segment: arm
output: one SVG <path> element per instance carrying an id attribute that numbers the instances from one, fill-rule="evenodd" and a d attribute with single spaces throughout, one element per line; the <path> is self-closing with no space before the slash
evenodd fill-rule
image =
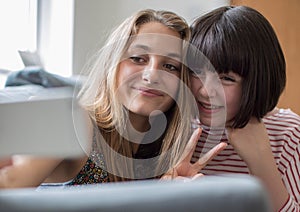
<path id="1" fill-rule="evenodd" d="M 244 128 L 240 129 L 228 129 L 228 137 L 231 144 L 237 152 L 240 157 L 244 160 L 247 165 L 249 169 L 251 174 L 261 179 L 269 193 L 273 206 L 274 210 L 279 211 L 286 202 L 289 196 L 288 192 L 284 185 L 277 167 L 272 151 L 267 131 L 265 127 L 263 122 L 260 122 L 253 117 L 249 122 Z"/>
<path id="2" fill-rule="evenodd" d="M 6 188 L 29 187 L 34 187 L 40 185 L 52 172 L 63 159 L 52 159 L 40 158 L 28 156 L 21 156 L 17 155 L 12 157 L 12 164 L 5 166 L 0 169 L 0 188 Z"/>

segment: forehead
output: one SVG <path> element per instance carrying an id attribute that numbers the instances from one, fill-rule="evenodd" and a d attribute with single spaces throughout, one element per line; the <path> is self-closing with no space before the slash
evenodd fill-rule
<path id="1" fill-rule="evenodd" d="M 160 23 L 151 22 L 142 25 L 139 30 L 137 34 L 131 37 L 131 42 L 129 46 L 129 50 L 141 51 L 145 51 L 149 53 L 161 55 L 177 55 L 181 56 L 182 46 L 183 41 L 180 37 L 179 33 L 171 29 Z"/>
<path id="2" fill-rule="evenodd" d="M 151 33 L 158 34 L 164 34 L 172 36 L 179 38 L 180 38 L 180 36 L 178 32 L 172 29 L 161 23 L 155 22 L 149 22 L 141 25 L 139 29 L 137 34 L 147 34 Z"/>

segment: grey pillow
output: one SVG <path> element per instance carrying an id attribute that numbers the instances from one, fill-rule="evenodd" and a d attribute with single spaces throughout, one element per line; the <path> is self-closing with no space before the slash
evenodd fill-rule
<path id="1" fill-rule="evenodd" d="M 264 188 L 258 180 L 253 177 L 245 175 L 226 175 L 222 176 L 209 176 L 193 181 L 185 183 L 181 181 L 136 181 L 124 183 L 114 183 L 66 187 L 58 189 L 54 187 L 49 189 L 37 191 L 33 189 L 0 190 L 0 210 L 9 212 L 12 211 L 29 211 L 33 212 L 48 211 L 72 212 L 83 211 L 104 211 L 117 212 L 122 211 L 137 212 L 144 211 L 148 212 L 159 211 L 180 211 L 221 212 L 267 212 L 271 211 L 269 200 Z"/>

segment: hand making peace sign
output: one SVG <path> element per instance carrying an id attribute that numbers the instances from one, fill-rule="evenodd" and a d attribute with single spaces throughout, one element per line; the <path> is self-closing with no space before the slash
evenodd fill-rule
<path id="1" fill-rule="evenodd" d="M 197 128 L 193 133 L 183 153 L 183 155 L 178 164 L 176 165 L 160 178 L 163 179 L 194 179 L 198 177 L 203 176 L 203 174 L 199 173 L 208 163 L 210 161 L 220 152 L 224 149 L 225 149 L 227 145 L 225 142 L 221 142 L 213 148 L 203 156 L 197 161 L 195 163 L 191 163 L 191 159 L 196 147 L 197 143 L 202 132 L 202 128 Z"/>

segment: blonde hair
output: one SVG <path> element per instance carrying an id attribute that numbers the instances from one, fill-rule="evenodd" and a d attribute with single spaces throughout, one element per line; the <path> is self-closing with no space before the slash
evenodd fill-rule
<path id="1" fill-rule="evenodd" d="M 143 24 L 151 22 L 158 22 L 177 32 L 184 41 L 188 42 L 190 37 L 189 27 L 184 19 L 172 12 L 166 11 L 158 11 L 147 9 L 138 12 L 127 19 L 113 31 L 103 48 L 95 56 L 92 66 L 86 67 L 89 73 L 86 81 L 83 85 L 79 95 L 80 104 L 89 111 L 106 142 L 113 150 L 127 157 L 132 157 L 132 151 L 130 143 L 119 134 L 116 129 L 121 129 L 126 130 L 126 125 L 128 118 L 124 112 L 124 108 L 117 97 L 116 91 L 117 87 L 116 79 L 117 79 L 118 66 L 129 44 L 130 36 L 136 35 L 139 29 Z M 166 170 L 177 163 L 189 138 L 191 113 L 190 107 L 185 106 L 186 102 L 192 101 L 188 95 L 186 95 L 188 88 L 182 84 L 187 83 L 187 71 L 183 65 L 180 78 L 185 83 L 180 83 L 179 90 L 176 101 L 177 105 L 175 103 L 167 112 L 168 125 L 163 137 L 160 153 L 164 153 L 168 152 L 168 154 L 162 154 L 157 165 L 157 169 Z M 131 164 L 126 164 L 127 168 L 122 165 L 121 161 L 116 161 L 115 155 L 110 153 L 102 152 L 105 158 L 105 163 L 118 173 L 122 170 L 123 172 L 130 169 Z M 110 175 L 110 181 L 116 181 L 125 180 L 124 178 Z M 185 107 L 185 111 L 179 111 L 183 109 Z"/>

